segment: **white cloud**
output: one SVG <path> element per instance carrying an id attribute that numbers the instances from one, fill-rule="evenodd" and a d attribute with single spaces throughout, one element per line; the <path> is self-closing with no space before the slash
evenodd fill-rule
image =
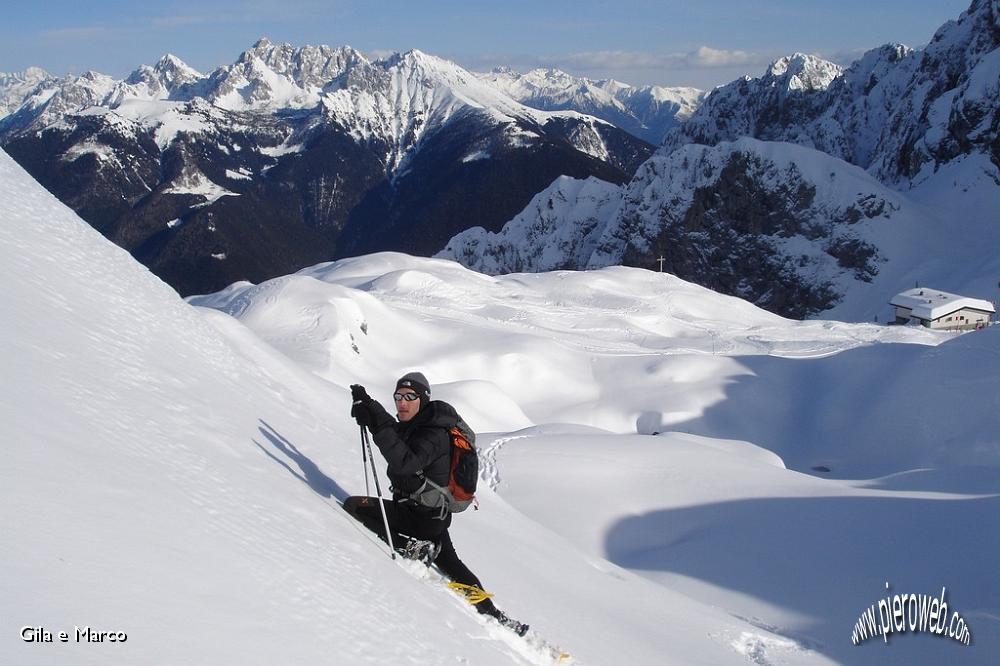
<path id="1" fill-rule="evenodd" d="M 855 49 L 843 50 L 833 53 L 821 56 L 825 59 L 845 67 L 849 66 L 854 62 L 862 57 L 870 48 L 857 48 Z"/>
<path id="2" fill-rule="evenodd" d="M 761 54 L 755 54 L 737 50 L 716 49 L 708 46 L 702 46 L 685 57 L 686 65 L 690 67 L 724 67 L 740 65 L 765 64 L 771 60 L 771 56 L 765 56 Z"/>
<path id="3" fill-rule="evenodd" d="M 765 54 L 701 46 L 697 49 L 686 53 L 658 53 L 638 51 L 610 50 L 580 52 L 547 56 L 484 54 L 459 59 L 466 63 L 476 63 L 481 68 L 488 68 L 498 63 L 504 63 L 516 68 L 557 68 L 571 70 L 631 71 L 642 70 L 691 70 L 760 65 L 765 66 L 779 56 L 773 53 Z"/>
<path id="4" fill-rule="evenodd" d="M 365 52 L 365 56 L 371 60 L 374 61 L 385 59 L 399 51 L 389 49 L 372 49 Z"/>
<path id="5" fill-rule="evenodd" d="M 702 46 L 692 52 L 663 54 L 644 52 L 618 51 L 607 51 L 585 52 L 556 57 L 553 59 L 561 65 L 572 67 L 591 67 L 612 70 L 658 69 L 663 70 L 713 68 L 765 64 L 769 63 L 773 58 L 773 54 L 759 54 L 736 50 L 717 49 L 707 46 Z"/>
<path id="6" fill-rule="evenodd" d="M 669 68 L 675 65 L 679 56 L 641 52 L 619 51 L 596 51 L 592 52 L 583 52 L 553 57 L 561 66 L 609 69 L 632 69 L 641 68 L 658 69 Z"/>

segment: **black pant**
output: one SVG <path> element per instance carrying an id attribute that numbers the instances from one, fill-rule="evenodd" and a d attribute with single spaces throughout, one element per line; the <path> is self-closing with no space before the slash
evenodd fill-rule
<path id="1" fill-rule="evenodd" d="M 400 548 L 405 542 L 407 537 L 433 541 L 440 544 L 441 549 L 434 563 L 442 573 L 455 582 L 475 586 L 483 590 L 482 583 L 458 557 L 448 532 L 451 521 L 451 514 L 443 519 L 438 519 L 409 503 L 383 500 L 393 545 Z M 345 510 L 385 541 L 385 527 L 377 497 L 351 496 L 344 501 Z M 496 616 L 499 612 L 489 598 L 475 606 L 478 612 Z"/>

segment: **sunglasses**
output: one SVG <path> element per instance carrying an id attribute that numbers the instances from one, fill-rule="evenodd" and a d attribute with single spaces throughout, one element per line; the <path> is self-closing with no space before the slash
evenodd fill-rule
<path id="1" fill-rule="evenodd" d="M 419 399 L 419 395 L 415 393 L 407 393 L 405 394 L 397 392 L 393 394 L 394 401 L 402 401 L 411 402 Z"/>

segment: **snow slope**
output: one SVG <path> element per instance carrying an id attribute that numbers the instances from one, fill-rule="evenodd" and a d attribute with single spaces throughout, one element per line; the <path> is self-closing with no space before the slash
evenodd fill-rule
<path id="1" fill-rule="evenodd" d="M 494 637 L 501 629 L 484 626 L 437 588 L 400 570 L 332 501 L 362 488 L 355 430 L 344 420 L 349 395 L 282 360 L 235 321 L 188 306 L 124 252 L 111 245 L 27 177 L 5 154 L 0 153 L 0 185 L 2 189 L 4 310 L 13 314 L 13 326 L 3 327 L 6 388 L 1 405 L 4 428 L 2 582 L 0 660 L 6 663 L 204 663 L 306 663 L 336 657 L 340 663 L 531 662 L 531 650 Z M 73 632 L 75 626 L 128 633 L 122 644 L 29 644 L 19 640 L 22 625 Z"/>
<path id="2" fill-rule="evenodd" d="M 338 384 L 359 377 L 379 395 L 389 395 L 392 379 L 418 359 L 442 398 L 453 401 L 483 435 L 487 480 L 503 499 L 585 551 L 725 610 L 779 636 L 724 635 L 757 663 L 823 655 L 844 663 L 916 663 L 925 658 L 952 663 L 979 663 L 1000 645 L 996 618 L 997 499 L 999 484 L 997 330 L 951 339 L 919 329 L 813 321 L 789 321 L 667 275 L 626 268 L 486 277 L 445 261 L 381 254 L 319 266 L 257 286 L 241 283 L 220 294 L 193 299 L 234 315 L 284 354 Z M 854 647 L 849 634 L 860 613 L 882 595 L 886 581 L 898 592 L 929 593 L 946 585 L 975 629 L 976 649 L 963 652 L 934 636 Z M 491 559 L 491 548 L 469 544 L 476 561 Z M 939 566 L 944 557 L 961 562 L 961 574 Z"/>
<path id="3" fill-rule="evenodd" d="M 0 660 L 6 663 L 304 663 L 334 658 L 340 663 L 545 663 L 548 653 L 481 621 L 417 566 L 396 566 L 367 534 L 341 513 L 333 501 L 363 488 L 355 426 L 348 420 L 348 391 L 301 369 L 229 316 L 188 306 L 124 252 L 111 245 L 40 188 L 4 154 L 0 153 L 4 306 L 14 324 L 3 329 L 6 388 L 0 403 L 6 448 L 1 484 L 3 526 Z M 485 490 L 482 512 L 456 529 L 455 540 L 507 609 L 571 650 L 580 663 L 671 661 L 720 664 L 740 658 L 727 636 L 769 634 L 574 549 Z M 126 643 L 26 643 L 18 637 L 24 625 L 73 633 L 76 626 L 127 633 Z"/>
<path id="4" fill-rule="evenodd" d="M 962 336 L 896 327 L 787 320 L 664 274 L 623 268 L 487 278 L 450 262 L 386 253 L 321 265 L 258 285 L 243 283 L 187 303 L 74 216 L 0 153 L 2 303 L 15 324 L 3 329 L 6 387 L 0 402 L 7 451 L 0 472 L 0 507 L 5 532 L 0 551 L 0 661 L 7 663 L 550 663 L 553 656 L 537 643 L 543 636 L 585 664 L 734 663 L 985 663 L 1000 650 L 996 438 L 997 355 L 994 330 Z M 453 532 L 458 550 L 512 615 L 532 623 L 535 644 L 481 621 L 419 566 L 394 565 L 377 543 L 339 512 L 333 501 L 364 487 L 356 427 L 348 417 L 348 382 L 361 381 L 377 396 L 387 398 L 395 376 L 418 367 L 428 373 L 437 397 L 452 401 L 479 433 L 483 454 L 481 512 L 457 517 Z M 947 585 L 949 605 L 968 619 L 975 641 L 966 647 L 939 637 L 905 635 L 851 646 L 850 631 L 860 612 L 883 596 L 887 579 L 897 592 L 935 593 Z M 785 468 L 770 433 L 814 433 L 795 408 L 808 404 L 859 440 L 830 475 L 868 478 L 831 480 Z M 29 644 L 17 636 L 23 625 L 69 630 L 78 625 L 128 632 L 126 644 Z M 921 425 L 888 442 L 876 419 L 905 404 L 915 413 L 941 407 L 938 430 Z M 837 449 L 829 439 L 801 452 L 781 451 L 797 469 Z M 867 383 L 879 364 L 904 363 L 895 382 Z M 943 430 L 962 422 L 947 456 L 935 457 Z M 893 454 L 869 462 L 864 445 L 889 447 Z"/>

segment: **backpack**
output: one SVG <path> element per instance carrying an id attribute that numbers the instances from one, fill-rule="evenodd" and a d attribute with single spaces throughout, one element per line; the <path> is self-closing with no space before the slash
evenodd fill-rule
<path id="1" fill-rule="evenodd" d="M 471 429 L 463 420 L 459 419 L 456 425 L 448 430 L 450 441 L 450 460 L 448 486 L 444 487 L 426 478 L 422 472 L 417 474 L 423 479 L 423 484 L 409 497 L 422 506 L 440 509 L 440 517 L 444 518 L 448 512 L 461 512 L 477 502 L 474 496 L 477 484 L 479 466 L 478 453 L 475 444 L 475 435 Z"/>

